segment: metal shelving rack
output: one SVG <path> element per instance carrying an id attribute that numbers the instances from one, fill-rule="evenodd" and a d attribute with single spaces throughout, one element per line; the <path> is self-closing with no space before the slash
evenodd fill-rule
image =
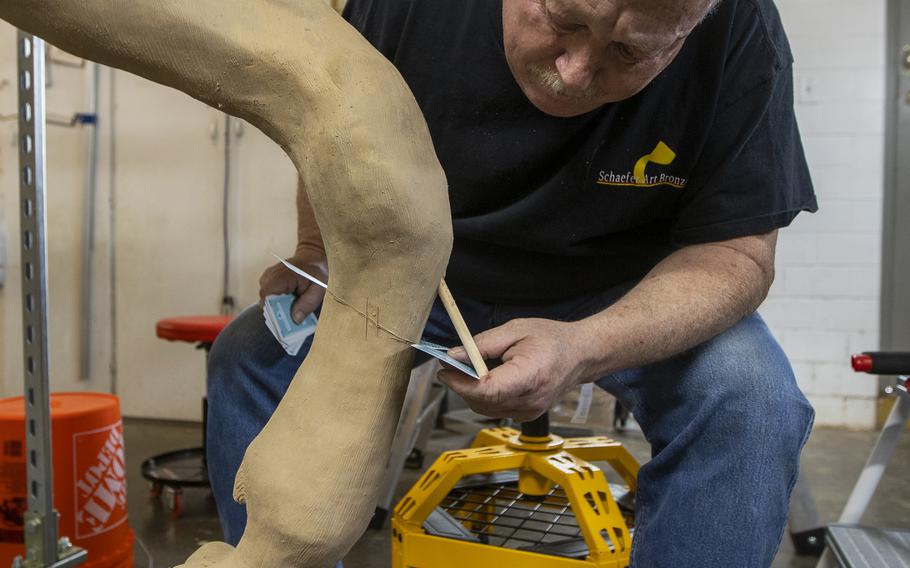
<path id="1" fill-rule="evenodd" d="M 26 416 L 27 494 L 28 509 L 24 518 L 25 558 L 19 557 L 13 563 L 14 568 L 62 568 L 77 565 L 85 561 L 87 554 L 85 550 L 72 546 L 66 537 L 58 538 L 58 515 L 53 505 L 50 395 L 48 363 L 47 274 L 45 127 L 45 41 L 19 30 L 16 47 L 18 66 L 21 264 L 22 281 L 24 373 Z"/>

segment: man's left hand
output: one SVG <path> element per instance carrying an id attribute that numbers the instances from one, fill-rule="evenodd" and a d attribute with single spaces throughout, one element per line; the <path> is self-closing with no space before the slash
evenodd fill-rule
<path id="1" fill-rule="evenodd" d="M 578 324 L 534 318 L 514 320 L 480 334 L 474 338 L 484 360 L 501 359 L 503 363 L 478 380 L 448 367 L 439 372 L 438 378 L 464 399 L 475 412 L 494 418 L 511 418 L 521 421 L 533 420 L 548 410 L 564 392 L 576 385 L 583 379 L 584 357 L 584 341 Z M 453 348 L 448 354 L 459 360 L 469 362 L 464 348 Z"/>

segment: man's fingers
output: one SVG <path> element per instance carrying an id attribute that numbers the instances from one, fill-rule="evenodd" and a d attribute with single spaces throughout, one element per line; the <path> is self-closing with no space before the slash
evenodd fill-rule
<path id="1" fill-rule="evenodd" d="M 437 373 L 437 378 L 449 387 L 457 394 L 463 398 L 471 398 L 476 391 L 478 380 L 471 377 L 460 371 L 459 371 L 446 366 Z"/>
<path id="2" fill-rule="evenodd" d="M 478 335 L 474 338 L 478 348 L 484 359 L 496 359 L 501 357 L 505 351 L 524 337 L 524 333 L 514 324 L 508 323 L 488 330 Z"/>
<path id="3" fill-rule="evenodd" d="M 259 278 L 259 300 L 260 306 L 264 306 L 265 297 L 271 293 L 269 291 L 272 287 L 272 281 L 274 278 L 274 266 L 273 266 L 266 269 Z"/>
<path id="4" fill-rule="evenodd" d="M 260 302 L 264 301 L 265 297 L 270 295 L 293 294 L 299 296 L 306 292 L 310 287 L 310 283 L 307 279 L 298 276 L 290 271 L 282 265 L 274 265 L 265 271 L 260 279 L 259 287 Z"/>
<path id="5" fill-rule="evenodd" d="M 312 286 L 309 280 L 296 274 L 282 263 L 277 263 L 264 270 L 259 280 L 259 306 L 263 307 L 267 296 L 273 295 L 292 294 L 296 297 L 291 307 L 291 316 L 294 322 L 299 323 L 319 306 L 324 296 L 323 288 Z M 325 259 L 303 253 L 287 259 L 290 263 L 316 275 L 323 280 L 327 279 Z"/>
<path id="6" fill-rule="evenodd" d="M 295 293 L 295 289 L 297 285 L 293 274 L 288 272 L 287 269 L 280 265 L 273 265 L 264 271 L 259 282 L 260 286 L 259 290 L 260 304 L 264 302 L 266 296 L 290 293 Z"/>
<path id="7" fill-rule="evenodd" d="M 465 400 L 475 412 L 494 418 L 515 418 L 521 420 L 528 420 L 538 416 L 547 410 L 546 406 L 535 398 L 535 393 L 527 389 L 527 385 L 521 379 L 520 370 L 511 368 L 512 365 L 507 364 L 491 370 L 490 374 L 479 380 L 471 377 L 457 370 L 446 367 L 437 374 L 437 378 Z"/>
<path id="8" fill-rule="evenodd" d="M 519 328 L 519 326 L 510 322 L 508 323 L 491 329 L 474 336 L 474 340 L 481 355 L 484 360 L 490 360 L 500 358 L 506 350 L 524 337 L 524 333 Z M 463 347 L 456 347 L 449 351 L 450 356 L 467 363 L 468 357 Z"/>

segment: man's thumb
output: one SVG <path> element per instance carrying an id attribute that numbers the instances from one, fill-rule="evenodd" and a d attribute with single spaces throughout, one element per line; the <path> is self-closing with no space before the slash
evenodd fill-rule
<path id="1" fill-rule="evenodd" d="M 310 306 L 311 302 L 309 298 L 308 299 L 304 293 L 294 301 L 291 307 L 291 317 L 295 324 L 300 324 L 305 319 L 307 315 L 313 311 L 314 306 Z"/>
<path id="2" fill-rule="evenodd" d="M 292 305 L 291 310 L 292 319 L 299 325 L 307 315 L 315 311 L 322 301 L 324 297 L 324 290 L 318 286 L 313 285 L 309 285 L 296 299 Z"/>

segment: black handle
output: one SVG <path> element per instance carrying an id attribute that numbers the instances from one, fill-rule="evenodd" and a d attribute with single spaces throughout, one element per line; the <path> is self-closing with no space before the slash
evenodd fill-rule
<path id="1" fill-rule="evenodd" d="M 864 353 L 852 356 L 852 366 L 855 371 L 883 375 L 910 375 L 910 352 L 864 352 Z"/>

